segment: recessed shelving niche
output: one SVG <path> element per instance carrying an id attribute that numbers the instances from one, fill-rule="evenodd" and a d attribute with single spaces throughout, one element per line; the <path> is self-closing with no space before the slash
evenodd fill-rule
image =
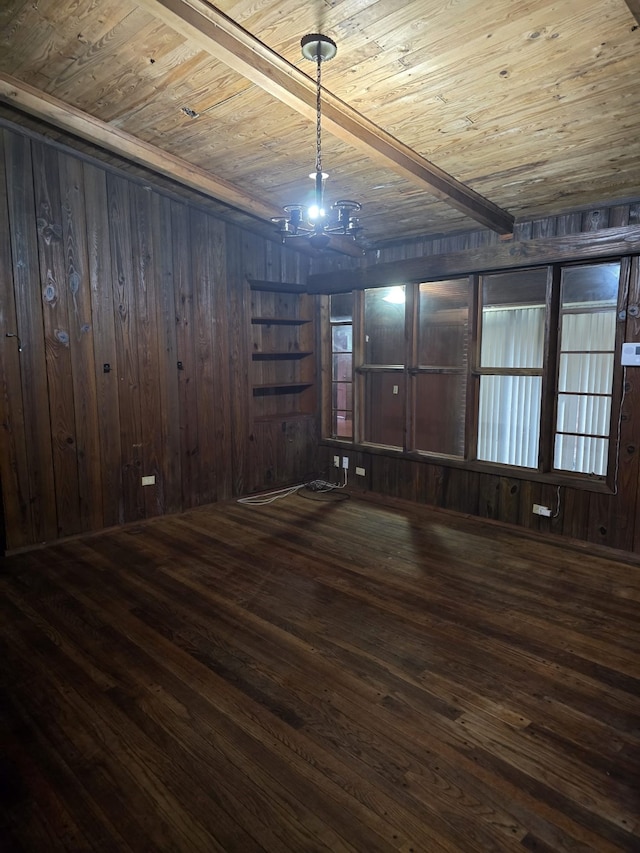
<path id="1" fill-rule="evenodd" d="M 312 297 L 302 291 L 299 285 L 250 280 L 251 302 L 252 392 L 254 420 L 287 420 L 314 415 L 316 403 L 315 374 L 315 338 Z"/>

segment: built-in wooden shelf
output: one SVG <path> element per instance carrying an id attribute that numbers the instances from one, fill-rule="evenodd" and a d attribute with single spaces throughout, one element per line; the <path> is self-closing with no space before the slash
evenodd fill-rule
<path id="1" fill-rule="evenodd" d="M 304 288 L 295 284 L 249 280 L 251 311 L 250 317 L 251 401 L 252 420 L 263 423 L 288 421 L 312 417 L 316 410 L 316 361 L 314 352 L 315 344 L 315 298 L 306 293 Z"/>
<path id="2" fill-rule="evenodd" d="M 275 361 L 284 360 L 297 360 L 311 356 L 314 353 L 310 351 L 281 351 L 279 352 L 256 352 L 252 353 L 252 359 L 255 361 L 267 361 L 271 360 Z"/>
<path id="3" fill-rule="evenodd" d="M 279 282 L 260 280 L 256 280 L 247 278 L 251 290 L 256 291 L 261 291 L 281 293 L 289 293 L 299 295 L 303 295 L 307 292 L 305 287 L 299 284 L 290 282 Z"/>
<path id="4" fill-rule="evenodd" d="M 251 323 L 255 325 L 265 325 L 288 326 L 299 326 L 311 322 L 311 320 L 298 318 L 274 317 L 251 317 Z"/>

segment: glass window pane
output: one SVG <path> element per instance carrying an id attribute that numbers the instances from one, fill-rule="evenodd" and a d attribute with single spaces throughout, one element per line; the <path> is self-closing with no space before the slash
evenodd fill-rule
<path id="1" fill-rule="evenodd" d="M 616 310 L 603 311 L 592 313 L 567 313 L 562 316 L 561 333 L 561 351 L 597 351 L 607 350 L 611 351 L 615 350 Z"/>
<path id="2" fill-rule="evenodd" d="M 557 431 L 564 432 L 608 436 L 611 412 L 611 400 L 609 396 L 602 397 L 570 395 L 561 394 L 558 396 Z"/>
<path id="3" fill-rule="evenodd" d="M 397 287 L 380 288 L 365 290 L 365 317 L 364 321 L 365 341 L 365 363 L 373 365 L 404 365 L 405 339 L 405 319 L 404 286 Z"/>
<path id="4" fill-rule="evenodd" d="M 591 474 L 599 476 L 606 476 L 609 445 L 608 439 L 558 434 L 555 441 L 554 465 L 556 469 L 579 473 Z"/>
<path id="5" fill-rule="evenodd" d="M 538 456 L 542 379 L 538 376 L 482 376 L 480 380 L 480 391 L 477 459 L 512 465 L 536 468 L 538 464 Z"/>
<path id="6" fill-rule="evenodd" d="M 353 432 L 352 411 L 334 411 L 333 416 L 333 438 L 340 438 L 351 439 L 353 436 Z"/>
<path id="7" fill-rule="evenodd" d="M 563 309 L 581 306 L 592 308 L 597 307 L 607 307 L 615 310 L 617 306 L 618 289 L 620 272 L 620 262 L 611 262 L 584 266 L 566 267 L 562 270 L 561 304 Z"/>
<path id="8" fill-rule="evenodd" d="M 419 292 L 418 364 L 422 366 L 437 366 L 441 367 L 462 366 L 466 364 L 468 345 L 468 301 L 469 285 L 467 278 L 461 279 L 420 284 Z"/>
<path id="9" fill-rule="evenodd" d="M 334 294 L 330 296 L 330 322 L 336 322 L 352 323 L 353 310 L 353 292 L 348 293 Z"/>
<path id="10" fill-rule="evenodd" d="M 421 374 L 414 377 L 416 385 L 415 420 L 415 449 L 460 457 L 464 457 L 466 395 L 466 374 Z"/>
<path id="11" fill-rule="evenodd" d="M 482 327 L 481 366 L 499 368 L 541 368 L 543 363 L 545 310 L 542 306 L 528 308 L 510 308 L 502 309 L 492 308 L 483 310 Z"/>
<path id="12" fill-rule="evenodd" d="M 404 447 L 404 402 L 405 388 L 402 373 L 370 373 L 365 375 L 365 400 L 364 441 L 391 446 Z"/>
<path id="13" fill-rule="evenodd" d="M 562 353 L 560 357 L 559 374 L 559 391 L 598 394 L 610 394 L 612 389 L 614 354 L 570 354 Z"/>
<path id="14" fill-rule="evenodd" d="M 332 349 L 334 353 L 339 352 L 352 352 L 352 325 L 342 325 L 332 327 Z"/>
<path id="15" fill-rule="evenodd" d="M 541 368 L 543 363 L 545 310 L 547 286 L 547 268 L 538 269 L 483 276 L 481 290 L 482 302 L 481 367 L 512 368 Z"/>
<path id="16" fill-rule="evenodd" d="M 352 353 L 346 353 L 344 354 L 337 354 L 333 356 L 333 381 L 352 381 Z"/>
<path id="17" fill-rule="evenodd" d="M 351 383 L 337 382 L 332 384 L 333 396 L 333 405 L 334 409 L 349 410 L 353 409 L 352 394 L 353 387 Z"/>

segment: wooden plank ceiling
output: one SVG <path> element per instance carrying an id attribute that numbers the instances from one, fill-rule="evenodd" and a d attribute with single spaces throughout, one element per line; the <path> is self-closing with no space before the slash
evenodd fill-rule
<path id="1" fill-rule="evenodd" d="M 313 187 L 307 176 L 314 166 L 313 84 L 302 75 L 316 72 L 300 55 L 300 37 L 321 30 L 338 41 L 338 56 L 322 69 L 326 95 L 323 150 L 328 199 L 353 198 L 361 201 L 365 242 L 371 245 L 399 238 L 465 230 L 481 225 L 508 232 L 510 217 L 544 216 L 590 203 L 607 203 L 640 195 L 640 32 L 633 0 L 530 0 L 460 0 L 444 4 L 436 0 L 219 0 L 214 11 L 201 0 L 4 0 L 0 5 L 0 98 L 64 126 L 65 109 L 73 131 L 129 155 L 137 140 L 145 144 L 137 153 L 158 168 L 166 151 L 169 175 L 179 157 L 178 179 L 264 218 L 287 203 L 305 200 Z M 445 178 L 445 194 L 429 181 L 429 163 Z M 216 37 L 222 29 L 240 33 L 232 48 Z"/>

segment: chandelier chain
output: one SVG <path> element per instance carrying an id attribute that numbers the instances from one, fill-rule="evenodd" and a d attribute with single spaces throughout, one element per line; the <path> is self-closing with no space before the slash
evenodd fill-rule
<path id="1" fill-rule="evenodd" d="M 318 49 L 317 66 L 316 106 L 316 172 L 322 172 L 321 132 L 321 66 L 322 58 Z"/>

